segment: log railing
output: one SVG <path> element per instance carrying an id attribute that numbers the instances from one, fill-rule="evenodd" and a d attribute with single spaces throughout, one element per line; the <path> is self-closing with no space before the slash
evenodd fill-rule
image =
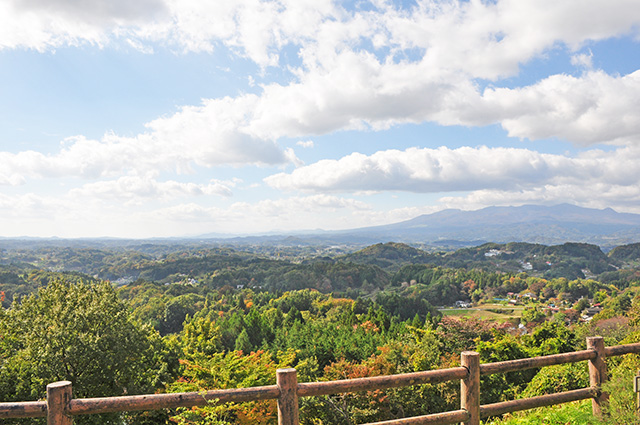
<path id="1" fill-rule="evenodd" d="M 605 347 L 602 337 L 589 337 L 587 341 L 587 350 L 539 357 L 483 364 L 479 364 L 479 353 L 469 351 L 461 353 L 461 367 L 394 375 L 323 382 L 298 383 L 295 369 L 278 369 L 276 378 L 277 384 L 268 386 L 201 392 L 160 394 L 96 398 L 73 399 L 71 383 L 65 380 L 47 385 L 47 401 L 0 403 L 0 423 L 2 418 L 47 417 L 48 425 L 72 425 L 74 416 L 79 415 L 198 406 L 214 401 L 218 403 L 269 400 L 278 400 L 278 425 L 299 425 L 298 397 L 305 397 L 400 387 L 457 380 L 461 382 L 461 406 L 459 410 L 408 418 L 391 420 L 368 425 L 403 425 L 463 423 L 467 425 L 479 425 L 481 418 L 540 407 L 587 399 L 592 399 L 593 414 L 597 416 L 602 415 L 602 405 L 607 399 L 607 394 L 601 391 L 601 386 L 607 376 L 605 358 L 640 352 L 640 343 Z M 509 372 L 588 360 L 590 386 L 582 389 L 485 405 L 480 405 L 480 376 Z"/>

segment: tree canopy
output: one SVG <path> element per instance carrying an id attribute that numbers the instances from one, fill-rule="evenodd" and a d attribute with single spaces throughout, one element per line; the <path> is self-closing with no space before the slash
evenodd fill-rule
<path id="1" fill-rule="evenodd" d="M 74 397 L 94 397 L 152 392 L 163 384 L 177 368 L 177 359 L 151 327 L 141 325 L 133 320 L 128 310 L 109 283 L 72 283 L 58 278 L 20 302 L 14 302 L 10 309 L 0 311 L 0 399 L 22 401 L 43 398 L 47 383 L 65 380 L 72 381 Z"/>

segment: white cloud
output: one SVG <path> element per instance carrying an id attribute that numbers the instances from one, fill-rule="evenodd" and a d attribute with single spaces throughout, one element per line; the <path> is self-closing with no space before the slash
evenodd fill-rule
<path id="1" fill-rule="evenodd" d="M 637 136 L 640 132 L 640 70 L 624 76 L 612 76 L 600 71 L 594 71 L 579 77 L 564 75 L 555 75 L 547 78 L 534 85 L 515 89 L 499 88 L 485 90 L 482 102 L 474 113 L 483 114 L 486 121 L 493 120 L 499 121 L 512 137 L 539 139 L 554 137 L 568 140 L 583 145 L 606 142 L 623 144 L 630 143 L 638 143 Z M 475 120 L 467 116 L 469 122 L 479 122 L 483 119 Z"/>
<path id="2" fill-rule="evenodd" d="M 330 1 L 271 1 L 203 2 L 195 0 L 148 0 L 134 4 L 118 1 L 105 5 L 95 0 L 79 8 L 74 0 L 49 1 L 1 2 L 0 46 L 41 48 L 84 42 L 101 44 L 118 37 L 143 52 L 151 48 L 145 43 L 158 42 L 195 51 L 212 51 L 219 42 L 263 67 L 280 65 L 280 55 L 285 46 L 297 48 L 303 64 L 291 70 L 296 79 L 286 85 L 266 83 L 260 95 L 240 95 L 235 98 L 211 99 L 198 106 L 185 106 L 180 113 L 149 123 L 161 139 L 168 136 L 186 143 L 188 152 L 199 151 L 198 161 L 208 164 L 243 164 L 248 158 L 235 145 L 258 154 L 248 162 L 270 164 L 281 160 L 282 152 L 272 143 L 263 142 L 284 137 L 301 137 L 350 129 L 384 129 L 396 124 L 431 121 L 446 125 L 484 125 L 500 122 L 512 136 L 532 139 L 556 137 L 582 144 L 615 142 L 638 131 L 638 73 L 620 77 L 593 71 L 582 77 L 555 75 L 523 89 L 491 88 L 480 94 L 474 79 L 493 79 L 517 74 L 519 65 L 563 44 L 575 49 L 585 43 L 636 31 L 640 23 L 640 8 L 634 7 L 634 0 L 564 0 L 501 0 L 494 2 L 421 1 L 408 11 L 390 2 L 379 2 L 369 11 L 349 11 Z M 589 56 L 574 55 L 574 62 L 588 65 Z M 59 26 L 42 23 L 61 19 Z"/>
<path id="3" fill-rule="evenodd" d="M 589 72 L 579 77 L 564 75 L 551 76 L 533 85 L 519 88 L 488 88 L 481 94 L 469 80 L 442 79 L 431 75 L 421 64 L 381 64 L 370 55 L 346 53 L 337 58 L 335 69 L 323 74 L 309 73 L 301 83 L 284 86 L 273 84 L 266 87 L 256 106 L 247 130 L 258 137 L 275 138 L 283 136 L 296 137 L 348 129 L 384 129 L 399 123 L 433 121 L 446 125 L 484 125 L 499 123 L 507 130 L 510 136 L 534 140 L 555 137 L 581 145 L 604 143 L 624 144 L 637 141 L 636 136 L 640 131 L 640 70 L 624 76 L 613 76 L 600 71 Z"/>
<path id="4" fill-rule="evenodd" d="M 121 179 L 117 181 L 89 185 L 62 195 L 41 195 L 31 194 L 10 196 L 0 193 L 0 223 L 15 223 L 11 226 L 2 228 L 2 236 L 35 235 L 69 237 L 102 236 L 137 237 L 172 236 L 207 233 L 213 231 L 228 233 L 243 233 L 262 232 L 277 229 L 288 230 L 326 228 L 348 228 L 362 225 L 364 218 L 373 213 L 369 204 L 356 199 L 323 194 L 247 202 L 238 202 L 212 206 L 198 198 L 203 196 L 196 192 L 217 191 L 215 182 L 209 187 L 195 188 L 175 182 L 148 182 L 135 179 Z M 155 195 L 166 198 L 164 205 L 156 203 Z M 129 199 L 142 199 L 142 202 L 125 202 Z M 180 197 L 188 197 L 184 203 Z"/>
<path id="5" fill-rule="evenodd" d="M 454 208 L 466 210 L 474 210 L 490 206 L 514 206 L 530 204 L 555 205 L 562 203 L 568 203 L 585 207 L 601 209 L 613 207 L 616 211 L 640 214 L 640 185 L 618 185 L 607 183 L 592 182 L 588 184 L 547 185 L 520 191 L 482 190 L 474 191 L 463 196 L 447 196 L 440 198 L 438 202 L 442 208 Z"/>
<path id="6" fill-rule="evenodd" d="M 275 218 L 281 221 L 285 221 L 302 213 L 333 212 L 343 209 L 350 209 L 360 211 L 370 209 L 370 206 L 363 202 L 348 198 L 344 198 L 331 195 L 320 194 L 309 196 L 262 200 L 255 203 L 239 202 L 232 204 L 226 213 L 216 207 L 209 208 L 192 204 L 187 204 L 170 207 L 160 210 L 159 214 L 165 215 L 173 220 L 190 220 L 183 215 L 183 211 L 197 211 L 198 215 L 204 219 L 211 220 L 221 218 L 243 220 L 249 217 L 259 216 L 270 220 Z"/>
<path id="7" fill-rule="evenodd" d="M 636 0 L 504 0 L 490 1 L 420 0 L 408 10 L 391 1 L 376 1 L 365 10 L 346 10 L 342 3 L 325 0 L 240 0 L 232 2 L 185 0 L 100 1 L 58 0 L 0 0 L 0 50 L 29 48 L 42 51 L 88 43 L 104 48 L 122 43 L 146 54 L 166 48 L 178 51 L 212 52 L 222 44 L 234 55 L 247 58 L 263 69 L 264 82 L 249 79 L 257 93 L 207 100 L 148 122 L 146 132 L 128 138 L 111 133 L 97 140 L 79 136 L 65 139 L 59 151 L 48 154 L 27 150 L 15 153 L 0 152 L 0 185 L 28 187 L 32 180 L 51 178 L 93 180 L 58 196 L 0 194 L 0 217 L 24 218 L 44 230 L 46 220 L 78 224 L 86 233 L 107 222 L 114 235 L 126 232 L 139 235 L 151 228 L 199 233 L 204 225 L 239 231 L 325 227 L 349 227 L 405 218 L 425 211 L 417 207 L 377 211 L 358 199 L 361 194 L 384 191 L 407 191 L 417 193 L 472 192 L 460 198 L 442 197 L 442 205 L 476 205 L 571 201 L 586 206 L 604 202 L 616 207 L 637 208 L 640 119 L 640 70 L 623 76 L 591 70 L 595 57 L 581 52 L 591 41 L 638 33 L 640 13 Z M 351 129 L 382 130 L 398 124 L 429 121 L 447 125 L 479 126 L 500 123 L 512 137 L 531 139 L 559 138 L 584 146 L 603 143 L 629 147 L 608 151 L 589 150 L 575 156 L 545 154 L 525 149 L 485 148 L 384 150 L 371 155 L 356 154 L 303 166 L 292 149 L 283 149 L 277 142 L 282 138 L 299 138 L 298 147 L 313 148 L 310 136 Z M 186 181 L 174 177 L 160 181 L 160 175 L 192 173 L 215 167 L 281 166 L 298 165 L 294 172 L 274 174 L 264 180 L 275 189 L 307 192 L 314 195 L 261 201 L 229 203 L 234 181 Z M 525 87 L 502 87 L 501 78 L 518 75 L 519 67 L 552 51 L 568 54 L 574 66 L 585 69 L 581 76 L 551 75 Z M 280 67 L 277 73 L 287 83 L 268 81 L 267 67 Z M 195 200 L 215 195 L 216 206 Z M 350 192 L 354 197 L 329 196 L 325 192 Z M 108 202 L 131 207 L 125 208 L 103 209 Z M 493 84 L 481 91 L 487 79 Z"/>
<path id="8" fill-rule="evenodd" d="M 635 0 L 567 0 L 560 2 L 549 0 L 499 0 L 495 2 L 470 2 L 421 0 L 409 10 L 394 2 L 375 2 L 369 10 L 346 10 L 340 3 L 327 0 L 280 0 L 276 1 L 242 0 L 231 2 L 204 2 L 196 0 L 89 1 L 67 0 L 8 0 L 1 3 L 0 47 L 46 48 L 69 44 L 104 42 L 124 35 L 137 37 L 139 42 L 158 41 L 193 51 L 211 51 L 220 42 L 262 66 L 278 65 L 281 49 L 289 44 L 299 48 L 309 70 L 317 65 L 328 69 L 335 53 L 351 48 L 362 50 L 369 44 L 378 52 L 390 47 L 388 58 L 402 58 L 412 49 L 423 49 L 427 66 L 463 71 L 475 77 L 488 78 L 515 74 L 518 66 L 559 43 L 578 47 L 586 41 L 603 39 L 636 30 L 640 17 Z"/>
<path id="9" fill-rule="evenodd" d="M 141 27 L 157 25 L 158 20 L 170 21 L 168 9 L 162 0 L 127 1 L 123 0 L 106 1 L 96 0 L 85 1 L 69 0 L 6 0 L 0 3 L 0 51 L 4 48 L 25 48 L 43 50 L 63 46 L 87 43 L 101 45 L 107 44 L 111 37 L 117 37 L 124 33 L 136 33 Z"/>
<path id="10" fill-rule="evenodd" d="M 290 173 L 278 173 L 264 179 L 267 184 L 280 190 L 314 192 L 400 191 L 408 192 L 427 193 L 484 190 L 496 190 L 503 191 L 526 190 L 545 186 L 584 185 L 599 183 L 620 186 L 640 186 L 640 176 L 637 172 L 637 164 L 640 159 L 640 148 L 623 148 L 610 152 L 597 150 L 587 151 L 575 157 L 540 153 L 525 149 L 479 147 L 475 148 L 466 147 L 455 149 L 442 147 L 437 149 L 410 148 L 404 151 L 394 150 L 380 151 L 370 156 L 355 153 L 337 160 L 322 160 L 314 164 L 298 168 Z"/>
<path id="11" fill-rule="evenodd" d="M 304 148 L 313 148 L 314 146 L 314 142 L 311 140 L 307 140 L 309 141 L 299 141 L 295 144 L 299 146 L 300 146 Z"/>
<path id="12" fill-rule="evenodd" d="M 579 54 L 572 56 L 570 60 L 571 64 L 577 67 L 584 68 L 589 70 L 593 68 L 593 54 L 590 50 L 589 53 L 585 53 Z"/>
<path id="13" fill-rule="evenodd" d="M 232 195 L 232 188 L 237 183 L 233 181 L 225 182 L 213 180 L 207 184 L 199 184 L 191 182 L 184 183 L 171 180 L 160 182 L 148 176 L 144 177 L 136 176 L 124 176 L 116 180 L 104 181 L 86 184 L 78 188 L 73 189 L 68 193 L 72 197 L 89 199 L 98 198 L 105 201 L 114 201 L 138 204 L 146 202 L 150 199 L 157 201 L 168 201 L 183 197 L 195 197 L 213 195 L 228 197 Z"/>
<path id="14" fill-rule="evenodd" d="M 357 153 L 352 154 L 338 160 L 325 160 L 294 170 L 290 174 L 280 173 L 266 178 L 265 182 L 271 186 L 281 190 L 326 191 L 378 191 L 441 192 L 490 187 L 516 186 L 524 184 L 534 184 L 547 179 L 546 175 L 550 168 L 555 169 L 562 167 L 568 159 L 521 149 L 491 148 L 470 148 L 466 147 L 453 150 L 445 147 L 437 149 L 427 149 L 411 148 L 404 151 L 395 150 L 381 151 L 369 156 Z"/>
<path id="15" fill-rule="evenodd" d="M 372 54 L 347 51 L 336 57 L 330 70 L 315 70 L 302 76 L 300 82 L 287 85 L 272 84 L 264 86 L 264 90 L 252 113 L 252 118 L 246 130 L 260 138 L 301 137 L 313 134 L 326 134 L 337 130 L 373 128 L 384 129 L 395 123 L 418 122 L 428 119 L 437 120 L 443 110 L 448 111 L 471 98 L 478 98 L 477 90 L 470 82 L 460 78 L 450 77 L 446 79 L 436 75 L 422 64 L 381 64 Z"/>
<path id="16" fill-rule="evenodd" d="M 195 232 L 203 233 L 202 228 L 209 228 L 225 229 L 225 232 L 248 233 L 279 229 L 284 231 L 292 230 L 336 227 L 336 218 L 339 218 L 340 227 L 358 226 L 362 224 L 362 219 L 360 215 L 369 211 L 371 206 L 361 201 L 329 195 L 312 195 L 312 196 L 262 200 L 254 203 L 244 202 L 235 202 L 227 208 L 213 207 L 208 207 L 193 203 L 181 204 L 152 211 L 145 214 L 151 222 L 167 222 L 172 223 L 176 226 L 185 226 Z"/>
<path id="17" fill-rule="evenodd" d="M 193 162 L 201 166 L 259 164 L 280 164 L 294 159 L 292 152 L 284 151 L 272 140 L 255 136 L 245 129 L 251 118 L 251 113 L 258 98 L 254 95 L 245 95 L 233 99 L 228 97 L 220 99 L 203 100 L 202 106 L 186 106 L 179 112 L 170 117 L 157 119 L 147 124 L 161 152 L 169 152 L 169 161 L 175 161 L 188 168 L 188 163 Z"/>
<path id="18" fill-rule="evenodd" d="M 41 13 L 50 16 L 61 16 L 73 21 L 101 24 L 108 22 L 119 22 L 126 23 L 146 21 L 166 13 L 167 9 L 164 0 L 140 0 L 133 2 L 126 0 L 112 0 L 107 2 L 100 0 L 7 0 L 16 13 Z"/>
<path id="19" fill-rule="evenodd" d="M 11 196 L 0 193 L 0 205 L 1 217 L 8 219 L 16 219 L 20 218 L 25 219 L 29 219 L 33 217 L 40 217 L 43 211 L 49 209 L 55 211 L 62 202 L 58 202 L 54 205 L 51 199 L 46 199 L 40 196 L 31 193 L 18 196 Z"/>
<path id="20" fill-rule="evenodd" d="M 144 143 L 135 143 L 130 139 L 120 139 L 108 134 L 102 141 L 88 140 L 82 137 L 66 139 L 62 148 L 57 154 L 47 155 L 33 151 L 25 151 L 16 153 L 0 152 L 0 183 L 24 183 L 28 178 L 63 177 L 71 176 L 91 179 L 115 174 L 134 165 L 139 161 L 143 161 L 153 153 L 153 149 L 145 149 Z"/>
<path id="21" fill-rule="evenodd" d="M 180 173 L 192 173 L 194 166 L 209 167 L 224 165 L 241 166 L 250 164 L 257 165 L 279 165 L 289 163 L 302 164 L 291 149 L 282 149 L 274 141 L 256 138 L 242 130 L 247 120 L 246 114 L 255 100 L 255 96 L 247 96 L 236 99 L 227 98 L 205 101 L 202 106 L 185 107 L 179 112 L 171 116 L 157 119 L 147 124 L 149 131 L 134 137 L 123 137 L 108 133 L 100 140 L 90 140 L 81 136 L 65 139 L 59 152 L 47 155 L 33 151 L 24 151 L 16 153 L 0 152 L 0 185 L 18 185 L 35 178 L 79 177 L 87 180 L 126 174 L 155 174 L 161 171 L 172 171 Z"/>

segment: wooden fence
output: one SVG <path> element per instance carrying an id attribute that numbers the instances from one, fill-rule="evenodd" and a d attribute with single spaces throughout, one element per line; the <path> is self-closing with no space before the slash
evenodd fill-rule
<path id="1" fill-rule="evenodd" d="M 72 386 L 68 380 L 47 385 L 47 401 L 0 403 L 0 418 L 14 418 L 47 417 L 48 425 L 71 425 L 76 415 L 200 406 L 214 401 L 219 403 L 267 400 L 277 399 L 279 425 L 299 425 L 298 397 L 305 397 L 400 387 L 457 380 L 461 380 L 461 405 L 459 410 L 408 418 L 391 420 L 368 425 L 395 425 L 450 424 L 462 422 L 466 425 L 478 425 L 482 418 L 539 407 L 592 398 L 593 414 L 599 416 L 602 412 L 602 405 L 607 399 L 607 394 L 601 391 L 601 386 L 607 376 L 605 361 L 608 357 L 640 352 L 640 343 L 605 347 L 602 337 L 589 337 L 587 341 L 587 350 L 561 354 L 484 364 L 480 364 L 478 353 L 470 351 L 461 353 L 461 367 L 393 375 L 323 382 L 298 383 L 295 369 L 278 369 L 276 376 L 276 385 L 258 387 L 200 392 L 76 399 L 72 398 Z M 485 405 L 480 405 L 480 376 L 509 372 L 588 360 L 590 385 L 586 388 L 547 395 Z"/>

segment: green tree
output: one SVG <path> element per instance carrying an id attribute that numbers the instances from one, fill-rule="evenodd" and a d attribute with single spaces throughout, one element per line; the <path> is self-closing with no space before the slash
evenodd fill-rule
<path id="1" fill-rule="evenodd" d="M 573 307 L 578 313 L 580 313 L 591 305 L 587 298 L 582 298 L 576 302 Z"/>
<path id="2" fill-rule="evenodd" d="M 252 347 L 246 329 L 243 329 L 236 340 L 235 345 L 235 350 L 237 351 L 241 351 L 246 354 L 250 353 L 252 351 Z"/>
<path id="3" fill-rule="evenodd" d="M 0 334 L 4 342 L 0 349 L 0 401 L 36 399 L 43 398 L 47 383 L 68 379 L 72 382 L 74 395 L 78 398 L 143 393 L 150 392 L 164 384 L 177 371 L 177 357 L 164 344 L 157 333 L 132 321 L 125 305 L 120 301 L 110 284 L 104 282 L 87 284 L 56 280 L 21 302 L 14 303 L 11 309 L 3 311 L 0 323 Z M 76 419 L 76 423 L 109 423 L 108 418 L 83 417 Z"/>
<path id="4" fill-rule="evenodd" d="M 513 399 L 523 390 L 536 373 L 537 369 L 529 369 L 527 370 L 488 375 L 481 378 L 481 388 L 482 386 L 481 399 L 481 403 L 491 403 Z M 489 363 L 526 358 L 531 356 L 530 350 L 525 346 L 515 337 L 508 334 L 496 335 L 492 341 L 478 341 L 476 349 L 480 354 L 481 363 Z"/>
<path id="5" fill-rule="evenodd" d="M 219 327 L 211 320 L 207 317 L 194 317 L 186 320 L 183 331 L 180 335 L 182 345 L 184 353 L 189 357 L 198 355 L 209 356 L 221 350 L 221 336 Z"/>
<path id="6" fill-rule="evenodd" d="M 523 309 L 521 320 L 526 325 L 533 325 L 541 323 L 545 321 L 546 317 L 544 313 L 537 307 L 528 308 Z"/>
<path id="7" fill-rule="evenodd" d="M 533 356 L 538 356 L 575 351 L 578 346 L 578 342 L 575 333 L 563 323 L 552 321 L 548 321 L 536 327 L 532 333 L 523 337 L 525 344 Z"/>

